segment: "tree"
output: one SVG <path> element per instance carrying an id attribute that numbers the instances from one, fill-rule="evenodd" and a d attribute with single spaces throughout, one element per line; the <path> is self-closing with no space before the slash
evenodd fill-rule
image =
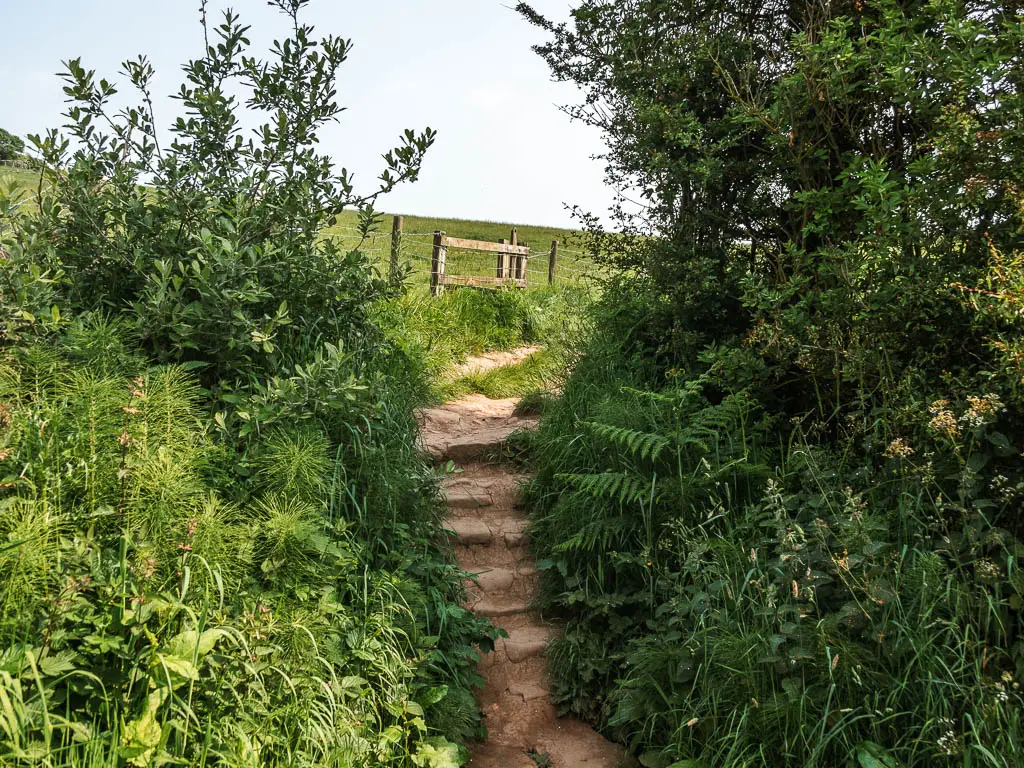
<path id="1" fill-rule="evenodd" d="M 553 24 L 524 2 L 518 10 L 550 36 L 538 49 L 557 78 L 580 85 L 586 99 L 566 111 L 606 132 L 608 179 L 644 204 L 636 214 L 623 202 L 614 213 L 625 238 L 593 232 L 608 261 L 628 268 L 605 292 L 596 330 L 534 445 L 539 480 L 531 492 L 552 603 L 571 618 L 552 653 L 557 703 L 608 728 L 652 765 L 1013 765 L 1019 761 L 1020 703 L 1001 692 L 1022 670 L 1024 618 L 1008 564 L 1022 547 L 1024 356 L 1021 302 L 1024 295 L 1024 31 L 1019 4 L 980 0 L 581 0 L 566 24 Z M 995 704 L 978 694 L 991 686 L 1000 693 Z"/>
<path id="2" fill-rule="evenodd" d="M 384 155 L 385 166 L 374 189 L 357 192 L 347 171 L 318 149 L 319 132 L 344 111 L 337 99 L 336 78 L 349 53 L 350 42 L 332 35 L 318 40 L 299 15 L 310 0 L 273 0 L 289 20 L 290 36 L 274 43 L 267 61 L 249 55 L 248 29 L 230 9 L 217 26 L 208 23 L 203 5 L 204 53 L 184 66 L 185 81 L 174 95 L 183 113 L 169 126 L 170 143 L 155 121 L 151 86 L 154 70 L 145 56 L 123 64 L 122 74 L 139 95 L 139 104 L 115 113 L 110 103 L 119 88 L 75 59 L 65 62 L 66 136 L 56 129 L 30 138 L 46 167 L 47 193 L 35 216 L 17 220 L 6 270 L 47 270 L 57 286 L 54 302 L 81 309 L 125 314 L 157 361 L 186 363 L 200 369 L 205 383 L 222 392 L 291 368 L 316 344 L 362 347 L 371 334 L 365 313 L 369 303 L 389 290 L 358 253 L 348 253 L 323 232 L 345 207 L 361 208 L 371 222 L 373 201 L 400 183 L 415 180 L 435 132 L 405 130 L 397 147 Z"/>
<path id="3" fill-rule="evenodd" d="M 1 128 L 0 129 L 0 162 L 9 162 L 18 158 L 24 150 L 25 146 L 24 141 L 17 136 Z"/>
<path id="4" fill-rule="evenodd" d="M 573 11 L 571 24 L 554 24 L 523 2 L 519 12 L 549 33 L 550 41 L 536 48 L 558 79 L 574 82 L 586 92 L 584 103 L 567 108 L 572 117 L 602 128 L 608 140 L 607 175 L 617 188 L 636 189 L 645 206 L 639 216 L 619 206 L 616 221 L 627 233 L 660 235 L 612 253 L 614 261 L 644 274 L 647 287 L 670 302 L 657 331 L 684 328 L 680 336 L 698 344 L 750 332 L 768 356 L 787 359 L 804 373 L 862 382 L 883 376 L 886 366 L 909 364 L 923 349 L 952 366 L 963 360 L 963 335 L 936 333 L 940 316 L 964 318 L 952 296 L 938 296 L 951 279 L 973 282 L 988 261 L 989 239 L 1007 253 L 1024 244 L 1021 226 L 1024 145 L 1018 119 L 1024 82 L 1020 52 L 1024 35 L 1013 9 L 994 0 L 887 0 L 797 3 L 769 0 L 665 2 L 661 0 L 585 0 Z M 856 357 L 856 371 L 843 363 Z"/>

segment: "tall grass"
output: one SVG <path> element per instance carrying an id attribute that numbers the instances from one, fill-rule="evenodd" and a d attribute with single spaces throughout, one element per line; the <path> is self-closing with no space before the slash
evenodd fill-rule
<path id="1" fill-rule="evenodd" d="M 9 765 L 88 766 L 133 764 L 248 765 L 458 765 L 462 743 L 477 734 L 480 719 L 470 694 L 478 645 L 490 643 L 487 628 L 461 607 L 460 573 L 436 544 L 437 512 L 434 477 L 413 451 L 415 426 L 398 375 L 389 379 L 392 393 L 345 443 L 334 443 L 327 415 L 265 431 L 246 451 L 249 481 L 237 482 L 236 452 L 219 441 L 204 410 L 196 379 L 178 367 L 153 367 L 135 353 L 119 325 L 99 318 L 75 322 L 62 337 L 9 354 L 0 371 L 0 474 L 5 492 L 0 509 L 0 760 Z M 376 398 L 371 376 L 366 396 Z"/>
<path id="2" fill-rule="evenodd" d="M 413 289 L 378 305 L 376 319 L 387 334 L 404 352 L 412 365 L 422 365 L 422 379 L 432 383 L 424 396 L 435 401 L 447 400 L 469 392 L 480 392 L 496 397 L 518 395 L 554 382 L 563 366 L 567 339 L 578 335 L 595 292 L 584 288 L 561 286 L 528 291 L 510 289 L 494 290 L 467 288 L 449 291 L 437 298 Z M 468 356 L 496 350 L 508 350 L 530 344 L 546 346 L 547 350 L 521 366 L 459 381 L 452 381 L 450 371 Z"/>

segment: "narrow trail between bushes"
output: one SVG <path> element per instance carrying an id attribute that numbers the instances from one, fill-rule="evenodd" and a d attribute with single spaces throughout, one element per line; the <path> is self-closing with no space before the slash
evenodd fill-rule
<path id="1" fill-rule="evenodd" d="M 487 371 L 495 368 L 518 364 L 542 349 L 538 346 L 526 346 L 507 351 L 501 351 L 485 353 L 479 356 L 470 357 L 464 362 L 456 366 L 451 373 L 451 378 L 455 379 L 470 375 L 486 373 Z"/>
<path id="2" fill-rule="evenodd" d="M 478 696 L 490 738 L 473 749 L 469 765 L 479 768 L 535 768 L 539 765 L 557 768 L 616 768 L 621 762 L 621 750 L 579 721 L 559 718 L 549 697 L 545 654 L 547 643 L 560 630 L 556 624 L 544 620 L 531 606 L 537 594 L 538 577 L 529 548 L 529 526 L 525 513 L 516 505 L 522 477 L 499 459 L 507 436 L 515 430 L 534 427 L 537 419 L 515 415 L 516 399 L 493 400 L 478 394 L 421 413 L 423 447 L 439 461 L 452 461 L 460 470 L 446 478 L 443 486 L 449 510 L 446 526 L 454 535 L 454 551 L 462 568 L 477 578 L 470 588 L 469 608 L 505 630 L 509 637 L 497 640 L 495 650 L 480 663 L 485 686 Z"/>

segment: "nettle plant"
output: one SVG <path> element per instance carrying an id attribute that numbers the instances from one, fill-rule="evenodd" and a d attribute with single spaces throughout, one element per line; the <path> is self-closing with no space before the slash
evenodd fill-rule
<path id="1" fill-rule="evenodd" d="M 351 175 L 319 150 L 319 133 L 341 115 L 335 80 L 350 51 L 351 41 L 331 36 L 319 40 L 299 16 L 310 0 L 271 0 L 291 21 L 290 36 L 274 42 L 267 60 L 249 55 L 248 29 L 230 9 L 216 27 L 208 21 L 205 1 L 201 10 L 206 45 L 203 55 L 184 64 L 185 81 L 174 96 L 182 113 L 165 131 L 156 123 L 152 85 L 155 71 L 145 56 L 123 64 L 123 74 L 139 96 L 137 105 L 117 108 L 118 87 L 71 59 L 62 75 L 69 104 L 66 128 L 30 138 L 45 164 L 43 183 L 48 191 L 15 223 L 9 240 L 8 291 L 17 299 L 34 301 L 20 317 L 55 316 L 52 305 L 129 314 L 141 340 L 156 360 L 202 369 L 203 382 L 218 394 L 271 373 L 289 369 L 317 343 L 353 346 L 372 332 L 362 308 L 389 289 L 357 252 L 346 252 L 323 233 L 344 208 L 360 208 L 371 223 L 373 202 L 402 182 L 415 180 L 435 132 L 405 130 L 397 147 L 383 155 L 385 167 L 372 191 L 357 193 Z"/>

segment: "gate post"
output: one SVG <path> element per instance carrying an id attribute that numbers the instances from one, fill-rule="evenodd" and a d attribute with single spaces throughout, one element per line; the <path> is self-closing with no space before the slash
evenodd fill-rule
<path id="1" fill-rule="evenodd" d="M 403 225 L 403 216 L 395 215 L 393 221 L 393 228 L 391 242 L 390 264 L 389 275 L 392 284 L 397 281 L 399 269 L 399 263 Z"/>
<path id="2" fill-rule="evenodd" d="M 509 262 L 510 256 L 505 253 L 499 252 L 497 258 L 496 277 L 500 280 L 506 279 L 509 275 Z M 506 240 L 503 238 L 498 240 L 498 244 L 506 244 Z"/>
<path id="3" fill-rule="evenodd" d="M 436 297 L 442 292 L 443 287 L 440 283 L 440 277 L 445 273 L 446 259 L 446 248 L 444 244 L 445 233 L 441 231 L 435 231 L 434 236 L 431 261 L 430 284 L 430 291 L 432 296 Z"/>

